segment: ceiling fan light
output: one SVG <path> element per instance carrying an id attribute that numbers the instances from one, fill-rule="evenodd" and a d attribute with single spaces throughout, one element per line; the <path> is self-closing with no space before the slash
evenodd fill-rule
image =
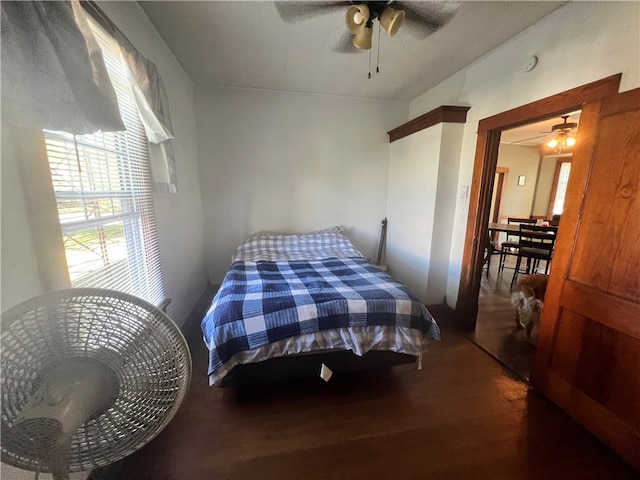
<path id="1" fill-rule="evenodd" d="M 354 46 L 359 49 L 368 50 L 372 48 L 372 37 L 373 29 L 370 27 L 366 27 L 364 26 L 359 29 L 354 37 L 353 42 Z"/>
<path id="2" fill-rule="evenodd" d="M 347 27 L 352 34 L 357 34 L 359 30 L 365 26 L 368 21 L 370 17 L 370 12 L 368 7 L 362 3 L 358 5 L 353 5 L 348 8 L 346 18 L 346 23 Z"/>
<path id="3" fill-rule="evenodd" d="M 555 138 L 551 140 L 547 143 L 547 145 L 549 148 L 553 148 L 557 147 L 558 143 L 558 139 L 556 138 Z"/>
<path id="4" fill-rule="evenodd" d="M 573 146 L 576 144 L 576 140 L 574 137 L 568 136 L 566 139 L 566 145 L 569 147 Z"/>
<path id="5" fill-rule="evenodd" d="M 405 12 L 401 10 L 398 10 L 392 7 L 388 6 L 383 10 L 379 20 L 382 26 L 388 33 L 390 37 L 393 37 L 399 30 L 403 23 L 405 16 Z"/>

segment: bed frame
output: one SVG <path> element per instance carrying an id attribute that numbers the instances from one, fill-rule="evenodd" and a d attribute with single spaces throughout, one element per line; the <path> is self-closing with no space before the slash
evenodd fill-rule
<path id="1" fill-rule="evenodd" d="M 309 354 L 290 355 L 283 357 L 273 358 L 257 363 L 243 364 L 235 366 L 218 384 L 222 387 L 232 387 L 274 382 L 288 381 L 306 378 L 320 378 L 320 371 L 323 363 L 334 373 L 354 372 L 374 368 L 380 368 L 398 365 L 416 363 L 417 359 L 414 355 L 378 350 L 371 350 L 360 357 L 349 350 L 343 351 L 331 351 Z"/>

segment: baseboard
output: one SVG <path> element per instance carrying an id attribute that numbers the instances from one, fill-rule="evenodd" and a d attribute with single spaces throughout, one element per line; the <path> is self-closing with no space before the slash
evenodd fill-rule
<path id="1" fill-rule="evenodd" d="M 444 327 L 453 328 L 454 326 L 454 320 L 455 310 L 451 307 L 445 303 L 441 304 L 435 305 L 427 305 L 427 308 L 433 316 L 439 325 Z"/>
<path id="2" fill-rule="evenodd" d="M 196 332 L 199 332 L 199 326 L 208 309 L 211 304 L 212 300 L 219 288 L 219 285 L 208 282 L 202 294 L 182 326 L 181 329 L 187 339 Z"/>

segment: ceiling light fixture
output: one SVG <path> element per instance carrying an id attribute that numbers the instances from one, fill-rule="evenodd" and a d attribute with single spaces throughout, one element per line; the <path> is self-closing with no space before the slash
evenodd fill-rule
<path id="1" fill-rule="evenodd" d="M 369 50 L 369 69 L 368 78 L 371 78 L 371 55 L 373 31 L 373 22 L 377 17 L 379 21 L 378 30 L 378 63 L 376 67 L 376 72 L 379 73 L 380 35 L 380 26 L 382 26 L 392 38 L 396 34 L 402 25 L 405 17 L 405 12 L 391 7 L 388 2 L 380 1 L 372 1 L 352 5 L 348 8 L 346 16 L 346 25 L 349 31 L 354 35 L 352 43 L 356 48 L 363 50 Z"/>
<path id="2" fill-rule="evenodd" d="M 392 38 L 398 32 L 405 18 L 405 11 L 388 6 L 387 2 L 373 1 L 375 2 L 365 2 L 350 6 L 347 11 L 346 18 L 346 25 L 350 32 L 354 34 L 353 45 L 357 48 L 367 50 L 372 48 L 373 21 L 377 18 L 382 26 Z"/>
<path id="3" fill-rule="evenodd" d="M 576 143 L 576 138 L 571 133 L 572 130 L 576 128 L 578 124 L 574 122 L 567 122 L 569 115 L 565 115 L 560 118 L 563 118 L 563 123 L 552 126 L 551 132 L 556 132 L 556 136 L 546 144 L 549 148 L 554 149 L 555 153 L 560 154 L 564 148 L 573 147 Z"/>

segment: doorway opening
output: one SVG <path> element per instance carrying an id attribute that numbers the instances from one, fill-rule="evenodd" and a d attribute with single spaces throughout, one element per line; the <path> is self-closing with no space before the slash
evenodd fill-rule
<path id="1" fill-rule="evenodd" d="M 465 242 L 458 295 L 454 318 L 456 329 L 465 332 L 475 332 L 479 306 L 479 297 L 489 237 L 488 227 L 501 135 L 509 130 L 545 120 L 556 119 L 566 113 L 581 110 L 584 104 L 616 94 L 619 88 L 621 75 L 617 74 L 537 101 L 484 119 L 479 122 L 473 175 Z M 519 179 L 520 175 L 510 175 L 526 186 L 528 178 Z"/>
<path id="2" fill-rule="evenodd" d="M 493 259 L 488 259 L 481 280 L 478 301 L 478 313 L 475 331 L 467 335 L 472 341 L 499 360 L 520 378 L 528 380 L 531 363 L 535 352 L 538 331 L 535 327 L 530 335 L 515 322 L 515 310 L 511 303 L 511 288 L 517 258 L 519 237 L 502 231 L 490 229 L 493 224 L 517 225 L 519 221 L 542 225 L 558 224 L 561 218 L 573 149 L 565 147 L 561 152 L 546 145 L 557 136 L 551 129 L 559 122 L 557 117 L 501 132 L 500 142 L 489 213 L 489 239 Z M 574 138 L 579 138 L 578 128 L 580 111 L 570 112 L 568 119 L 577 126 L 570 131 Z M 547 266 L 546 261 L 541 261 L 534 273 L 544 273 Z"/>

